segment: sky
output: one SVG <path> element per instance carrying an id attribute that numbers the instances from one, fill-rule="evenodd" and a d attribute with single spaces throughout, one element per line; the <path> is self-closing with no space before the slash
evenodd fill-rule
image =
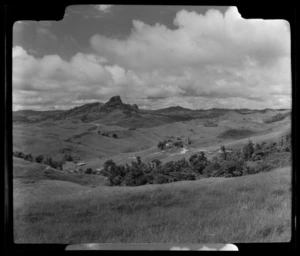
<path id="1" fill-rule="evenodd" d="M 248 108 L 252 109 L 275 108 L 291 108 L 291 73 L 290 24 L 283 20 L 244 19 L 235 6 L 187 6 L 73 5 L 66 8 L 64 18 L 59 21 L 34 21 L 24 20 L 15 22 L 13 28 L 13 110 L 31 109 L 38 110 L 68 109 L 91 102 L 107 102 L 111 96 L 120 95 L 124 103 L 137 104 L 140 108 L 155 109 L 178 106 L 194 109 L 225 108 Z"/>

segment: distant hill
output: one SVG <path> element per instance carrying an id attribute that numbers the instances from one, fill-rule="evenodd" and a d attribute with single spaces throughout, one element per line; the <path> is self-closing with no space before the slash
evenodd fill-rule
<path id="1" fill-rule="evenodd" d="M 34 122 L 44 120 L 50 117 L 55 116 L 65 111 L 61 110 L 52 110 L 44 111 L 26 110 L 20 110 L 18 111 L 14 111 L 13 114 L 13 122 Z"/>
<path id="2" fill-rule="evenodd" d="M 104 103 L 97 102 L 85 104 L 68 110 L 38 111 L 28 110 L 24 110 L 13 112 L 13 122 L 39 122 L 47 119 L 51 120 L 78 119 L 85 123 L 97 121 L 104 124 L 111 125 L 115 125 L 128 128 L 148 128 L 175 122 L 184 121 L 188 121 L 194 119 L 209 119 L 229 115 L 237 117 L 240 115 L 271 112 L 277 110 L 267 109 L 260 110 L 242 109 L 229 109 L 213 108 L 204 110 L 202 109 L 195 110 L 178 106 L 173 106 L 166 108 L 155 110 L 149 110 L 141 109 L 135 104 L 127 104 L 123 103 L 120 96 L 112 96 L 108 102 Z"/>

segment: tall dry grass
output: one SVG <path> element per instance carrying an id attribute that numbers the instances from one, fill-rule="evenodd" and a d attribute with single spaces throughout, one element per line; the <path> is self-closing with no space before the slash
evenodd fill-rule
<path id="1" fill-rule="evenodd" d="M 39 203 L 30 203 L 30 198 L 25 198 L 29 202 L 21 207 L 15 208 L 14 215 L 14 226 L 15 242 L 20 243 L 165 243 L 226 243 L 249 242 L 288 242 L 291 237 L 291 170 L 289 166 L 269 172 L 235 178 L 211 178 L 194 181 L 185 181 L 161 185 L 148 185 L 137 187 L 104 187 L 90 188 L 89 193 L 78 194 L 70 199 L 45 200 L 41 199 Z"/>

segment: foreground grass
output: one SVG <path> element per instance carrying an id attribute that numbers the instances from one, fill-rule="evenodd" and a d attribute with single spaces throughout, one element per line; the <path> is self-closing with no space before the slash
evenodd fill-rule
<path id="1" fill-rule="evenodd" d="M 257 242 L 288 242 L 291 237 L 291 170 L 289 166 L 269 172 L 235 178 L 212 178 L 194 181 L 185 181 L 161 185 L 149 185 L 137 187 L 105 187 L 89 188 L 89 193 L 77 194 L 71 198 L 45 201 L 41 199 L 39 203 L 30 203 L 30 198 L 27 198 L 28 202 L 20 207 L 16 207 L 14 213 L 14 225 L 15 243 L 116 243 L 171 243 L 218 243 Z"/>

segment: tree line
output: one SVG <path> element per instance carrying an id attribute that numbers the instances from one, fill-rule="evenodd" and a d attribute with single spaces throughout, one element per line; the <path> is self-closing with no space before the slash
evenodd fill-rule
<path id="1" fill-rule="evenodd" d="M 136 161 L 132 161 L 131 164 L 119 165 L 112 160 L 107 160 L 104 164 L 102 174 L 108 178 L 108 184 L 112 186 L 136 186 L 148 184 L 158 184 L 167 183 L 184 180 L 194 180 L 200 177 L 235 177 L 245 175 L 254 174 L 259 172 L 268 171 L 276 167 L 280 164 L 280 160 L 276 163 L 265 161 L 267 157 L 273 154 L 283 152 L 291 152 L 291 135 L 286 135 L 281 141 L 268 143 L 264 142 L 255 144 L 250 140 L 240 149 L 233 149 L 229 151 L 223 145 L 220 147 L 221 153 L 210 161 L 206 157 L 204 152 L 199 152 L 190 156 L 188 160 L 184 158 L 176 161 L 171 161 L 163 163 L 159 160 L 154 160 L 145 164 L 142 160 L 140 156 L 136 156 Z"/>
<path id="2" fill-rule="evenodd" d="M 20 158 L 21 158 L 27 161 L 34 162 L 41 164 L 45 164 L 48 165 L 53 168 L 56 169 L 62 170 L 63 168 L 62 169 L 63 164 L 67 161 L 73 161 L 73 157 L 71 155 L 65 154 L 62 159 L 63 160 L 55 160 L 51 158 L 53 157 L 45 157 L 45 156 L 41 154 L 36 156 L 37 157 L 32 156 L 32 154 L 24 154 L 24 153 L 19 151 L 15 151 L 14 153 L 13 151 L 13 156 Z"/>

